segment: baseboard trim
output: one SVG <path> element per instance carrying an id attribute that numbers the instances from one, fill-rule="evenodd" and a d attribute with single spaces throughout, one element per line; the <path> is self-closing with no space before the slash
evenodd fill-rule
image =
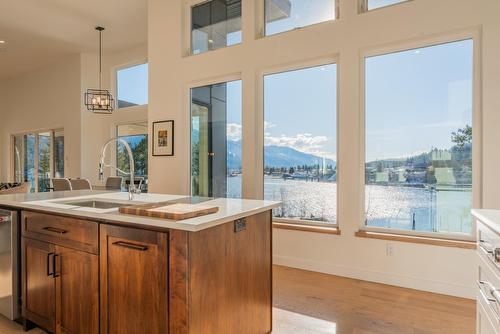
<path id="1" fill-rule="evenodd" d="M 410 277 L 402 275 L 392 274 L 352 267 L 349 267 L 327 263 L 296 258 L 274 255 L 273 260 L 274 264 L 306 270 L 339 276 L 368 281 L 424 291 L 470 299 L 475 299 L 475 289 L 473 285 L 469 286 L 460 285 L 450 282 L 446 282 Z"/>

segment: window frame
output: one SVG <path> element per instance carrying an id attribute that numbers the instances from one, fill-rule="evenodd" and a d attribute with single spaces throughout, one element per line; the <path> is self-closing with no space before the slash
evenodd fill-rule
<path id="1" fill-rule="evenodd" d="M 326 56 L 305 60 L 288 64 L 283 64 L 270 67 L 259 71 L 258 78 L 258 96 L 256 100 L 259 113 L 259 128 L 255 135 L 258 139 L 259 151 L 259 158 L 262 159 L 258 164 L 257 174 L 259 178 L 254 181 L 262 188 L 257 190 L 260 195 L 260 199 L 264 199 L 265 188 L 264 184 L 265 152 L 264 144 L 265 131 L 264 127 L 265 117 L 265 86 L 264 82 L 265 76 L 270 75 L 301 70 L 335 64 L 336 68 L 336 119 L 336 170 L 337 179 L 336 214 L 336 222 L 320 223 L 300 219 L 282 218 L 272 217 L 272 221 L 276 223 L 300 227 L 306 227 L 332 229 L 339 230 L 340 226 L 339 221 L 339 191 L 342 177 L 341 166 L 341 160 L 339 152 L 340 144 L 340 138 L 339 134 L 340 126 L 340 105 L 339 101 L 340 93 L 339 81 L 340 77 L 340 63 L 338 53 Z"/>
<path id="2" fill-rule="evenodd" d="M 134 108 L 143 108 L 148 106 L 149 102 L 149 85 L 148 88 L 148 103 L 126 107 L 118 107 L 118 92 L 119 94 L 118 85 L 118 71 L 142 65 L 148 65 L 148 84 L 149 82 L 149 62 L 147 58 L 144 58 L 139 60 L 113 67 L 112 72 L 113 72 L 112 79 L 112 83 L 111 87 L 113 87 L 115 97 L 116 97 L 115 101 L 116 105 L 116 110 L 130 110 Z"/>
<path id="3" fill-rule="evenodd" d="M 368 9 L 368 4 L 369 0 L 358 0 L 358 14 L 362 14 L 379 10 L 395 6 L 407 3 L 412 1 L 414 0 L 404 0 L 400 2 L 372 9 Z"/>
<path id="4" fill-rule="evenodd" d="M 257 2 L 256 11 L 257 22 L 256 27 L 257 30 L 256 35 L 260 38 L 267 38 L 305 29 L 319 25 L 331 23 L 338 21 L 340 18 L 340 11 L 341 9 L 340 4 L 340 0 L 329 0 L 334 2 L 334 10 L 335 8 L 334 18 L 327 20 L 306 25 L 298 27 L 288 30 L 280 32 L 270 35 L 266 35 L 266 0 L 261 0 Z"/>
<path id="5" fill-rule="evenodd" d="M 473 129 L 472 150 L 472 162 L 473 166 L 472 179 L 472 208 L 482 208 L 482 121 L 481 88 L 481 28 L 470 29 L 451 32 L 424 38 L 418 38 L 365 49 L 360 52 L 360 88 L 360 121 L 359 125 L 360 133 L 360 161 L 359 178 L 360 182 L 359 189 L 359 207 L 360 220 L 359 231 L 366 232 L 373 232 L 399 235 L 464 241 L 472 241 L 476 239 L 475 233 L 476 221 L 472 218 L 472 226 L 470 234 L 416 231 L 412 231 L 393 228 L 366 226 L 365 221 L 365 189 L 366 137 L 366 92 L 365 59 L 371 57 L 391 54 L 404 51 L 466 40 L 472 40 L 473 44 L 472 87 L 472 125 Z"/>
<path id="6" fill-rule="evenodd" d="M 190 57 L 199 56 L 226 49 L 230 48 L 235 47 L 244 43 L 245 34 L 243 25 L 244 15 L 244 8 L 245 10 L 244 2 L 246 1 L 241 0 L 241 18 L 242 22 L 241 31 L 241 42 L 236 44 L 231 45 L 227 45 L 223 47 L 195 54 L 192 53 L 192 15 L 191 11 L 193 7 L 206 3 L 210 2 L 215 0 L 186 0 L 184 7 L 184 25 L 182 41 L 183 43 L 183 52 L 182 57 Z"/>

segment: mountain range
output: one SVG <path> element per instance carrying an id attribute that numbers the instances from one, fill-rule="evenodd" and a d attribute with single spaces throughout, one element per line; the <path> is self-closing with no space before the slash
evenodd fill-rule
<path id="1" fill-rule="evenodd" d="M 282 167 L 287 168 L 305 165 L 310 166 L 318 164 L 321 166 L 323 163 L 323 158 L 315 155 L 302 152 L 290 147 L 270 145 L 265 147 L 265 152 L 264 156 L 265 166 L 278 168 Z M 241 141 L 228 141 L 227 146 L 228 168 L 233 169 L 237 169 L 241 167 L 242 156 Z M 325 159 L 325 164 L 335 166 L 335 161 L 331 159 Z"/>

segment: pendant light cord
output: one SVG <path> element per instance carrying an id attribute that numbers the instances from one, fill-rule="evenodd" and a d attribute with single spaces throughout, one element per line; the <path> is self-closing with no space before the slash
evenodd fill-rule
<path id="1" fill-rule="evenodd" d="M 99 90 L 101 90 L 102 72 L 102 31 L 106 28 L 99 26 L 95 28 L 99 33 Z"/>
<path id="2" fill-rule="evenodd" d="M 102 40 L 101 33 L 102 35 L 102 30 L 99 30 L 99 89 L 101 89 L 102 71 Z"/>

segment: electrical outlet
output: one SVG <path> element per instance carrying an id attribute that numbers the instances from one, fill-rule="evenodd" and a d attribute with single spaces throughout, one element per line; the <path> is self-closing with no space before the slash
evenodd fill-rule
<path id="1" fill-rule="evenodd" d="M 386 255 L 389 256 L 393 256 L 394 252 L 394 245 L 390 243 L 387 243 L 386 248 Z"/>

